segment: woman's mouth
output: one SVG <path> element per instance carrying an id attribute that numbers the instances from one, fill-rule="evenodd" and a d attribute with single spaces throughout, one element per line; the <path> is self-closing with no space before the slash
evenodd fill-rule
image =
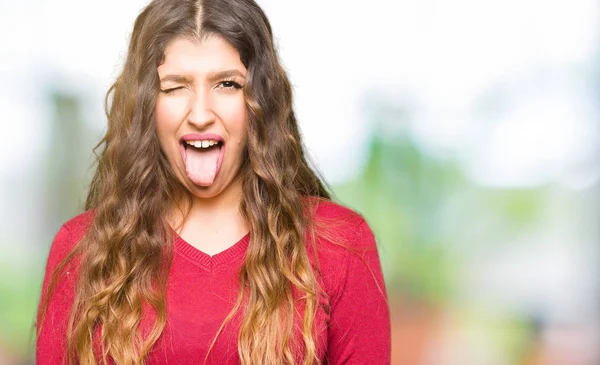
<path id="1" fill-rule="evenodd" d="M 194 139 L 194 136 L 186 136 L 182 140 L 182 156 L 185 166 L 187 175 L 194 184 L 201 186 L 208 186 L 212 185 L 220 169 L 224 153 L 224 143 L 221 138 Z"/>

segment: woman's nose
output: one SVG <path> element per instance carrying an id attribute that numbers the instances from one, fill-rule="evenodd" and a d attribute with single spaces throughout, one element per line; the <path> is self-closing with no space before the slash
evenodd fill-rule
<path id="1" fill-rule="evenodd" d="M 216 117 L 212 107 L 211 96 L 209 92 L 204 90 L 198 90 L 192 94 L 190 105 L 190 111 L 188 115 L 188 122 L 193 125 L 199 129 L 201 129 L 213 123 Z"/>

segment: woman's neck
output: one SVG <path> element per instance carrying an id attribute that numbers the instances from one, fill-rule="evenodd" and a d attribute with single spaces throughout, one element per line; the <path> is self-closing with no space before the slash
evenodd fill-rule
<path id="1" fill-rule="evenodd" d="M 191 204 L 187 196 L 179 200 L 177 208 L 173 210 L 169 216 L 168 220 L 172 227 L 176 228 L 185 226 L 186 222 L 192 220 L 196 222 L 202 222 L 202 225 L 207 225 L 215 227 L 226 225 L 230 226 L 234 224 L 238 226 L 243 225 L 244 230 L 246 225 L 240 213 L 240 206 L 242 199 L 242 186 L 241 179 L 236 179 L 232 183 L 226 190 L 215 196 L 208 198 L 192 197 Z"/>

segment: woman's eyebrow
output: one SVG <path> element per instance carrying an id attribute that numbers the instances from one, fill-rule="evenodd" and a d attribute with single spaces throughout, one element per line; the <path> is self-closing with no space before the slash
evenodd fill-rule
<path id="1" fill-rule="evenodd" d="M 242 77 L 240 78 L 245 78 L 245 75 L 240 71 L 236 69 L 229 69 L 231 70 L 226 70 L 215 72 L 211 72 L 207 74 L 207 78 L 210 80 L 216 80 L 225 78 L 229 78 L 235 76 Z"/>
<path id="2" fill-rule="evenodd" d="M 192 81 L 189 77 L 181 75 L 167 75 L 160 79 L 161 84 L 163 82 L 169 82 L 167 81 L 178 83 L 191 83 Z"/>

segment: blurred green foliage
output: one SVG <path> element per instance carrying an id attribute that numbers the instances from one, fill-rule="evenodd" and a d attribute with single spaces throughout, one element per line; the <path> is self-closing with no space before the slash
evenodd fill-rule
<path id="1" fill-rule="evenodd" d="M 406 134 L 399 134 L 394 138 L 386 138 L 384 133 L 376 131 L 371 138 L 369 157 L 362 172 L 351 181 L 333 187 L 337 199 L 363 214 L 371 226 L 380 244 L 380 254 L 389 289 L 439 304 L 445 301 L 454 291 L 453 280 L 463 251 L 470 246 L 488 246 L 514 235 L 540 221 L 544 211 L 545 189 L 502 190 L 477 186 L 468 179 L 459 163 L 451 159 L 439 160 L 427 154 Z"/>
<path id="2" fill-rule="evenodd" d="M 31 355 L 34 331 L 34 322 L 42 279 L 43 271 L 39 262 L 35 264 L 31 263 L 26 267 L 7 264 L 0 265 L 0 310 L 0 343 L 5 350 L 9 350 L 15 357 L 24 359 Z"/>
<path id="3" fill-rule="evenodd" d="M 408 136 L 389 141 L 376 134 L 371 138 L 369 158 L 362 173 L 352 181 L 334 187 L 334 191 L 338 199 L 363 214 L 371 226 L 380 244 L 380 254 L 389 288 L 436 302 L 445 298 L 452 279 L 452 268 L 447 259 L 445 253 L 452 240 L 445 228 L 442 206 L 445 196 L 463 186 L 464 180 L 458 167 L 454 163 L 436 161 L 422 153 Z"/>

